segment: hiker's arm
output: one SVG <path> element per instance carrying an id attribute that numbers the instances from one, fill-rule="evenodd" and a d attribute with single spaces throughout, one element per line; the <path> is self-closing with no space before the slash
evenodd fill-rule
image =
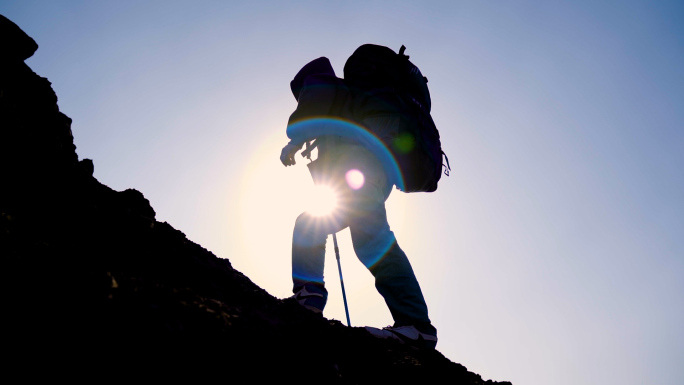
<path id="1" fill-rule="evenodd" d="M 324 74 L 317 74 L 306 77 L 303 86 L 299 93 L 297 109 L 293 112 L 288 121 L 288 126 L 285 134 L 292 140 L 281 150 L 281 162 L 286 166 L 294 165 L 296 152 L 300 150 L 305 142 L 315 139 L 307 130 L 297 130 L 297 123 L 315 117 L 327 116 L 335 99 L 336 92 L 339 80 L 333 76 Z"/>
<path id="2" fill-rule="evenodd" d="M 302 148 L 302 144 L 297 144 L 293 142 L 295 141 L 291 141 L 282 149 L 280 159 L 284 166 L 288 166 L 296 164 L 295 160 L 295 156 L 297 152 Z"/>

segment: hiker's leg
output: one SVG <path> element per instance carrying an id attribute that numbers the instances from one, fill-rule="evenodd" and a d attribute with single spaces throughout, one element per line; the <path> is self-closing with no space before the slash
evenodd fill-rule
<path id="1" fill-rule="evenodd" d="M 355 218 L 354 222 L 350 222 L 350 230 L 355 251 L 359 258 L 375 277 L 375 286 L 384 299 L 393 317 L 396 326 L 413 325 L 425 332 L 431 334 L 436 334 L 436 330 L 431 326 L 426 304 L 419 285 L 409 261 L 405 254 L 399 246 L 387 222 L 384 204 L 375 210 L 368 212 L 366 216 Z"/>
<path id="2" fill-rule="evenodd" d="M 384 298 L 395 321 L 395 326 L 413 325 L 423 332 L 436 335 L 436 329 L 431 325 L 425 300 L 408 258 L 399 246 L 387 220 L 385 202 L 391 191 L 392 185 L 388 183 L 386 176 L 377 163 L 368 160 L 366 184 L 354 194 L 353 210 L 349 212 L 348 221 L 355 251 L 358 257 L 374 276 L 376 288 Z"/>
<path id="3" fill-rule="evenodd" d="M 292 257 L 292 266 L 293 292 L 296 293 L 304 286 L 309 293 L 323 294 L 323 303 L 320 310 L 325 306 L 325 302 L 327 298 L 327 292 L 324 286 L 323 274 L 324 270 L 325 245 L 328 234 L 341 230 L 343 227 L 339 221 L 323 218 L 313 216 L 307 213 L 303 213 L 296 220 L 293 234 Z"/>

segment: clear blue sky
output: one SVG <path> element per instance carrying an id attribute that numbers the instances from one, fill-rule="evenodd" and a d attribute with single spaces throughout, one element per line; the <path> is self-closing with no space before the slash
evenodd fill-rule
<path id="1" fill-rule="evenodd" d="M 402 44 L 430 81 L 434 116 L 453 170 L 434 194 L 405 194 L 395 191 L 388 202 L 390 223 L 414 267 L 439 334 L 438 350 L 486 378 L 530 385 L 631 384 L 679 385 L 684 383 L 684 45 L 684 3 L 675 1 L 360 1 L 331 2 L 281 1 L 232 3 L 225 1 L 23 1 L 0 2 L 0 11 L 35 39 L 41 48 L 26 63 L 53 83 L 61 110 L 75 120 L 72 127 L 79 157 L 94 159 L 96 178 L 115 189 L 136 188 L 148 197 L 160 218 L 232 264 L 276 297 L 290 296 L 290 241 L 295 217 L 302 211 L 312 185 L 303 162 L 286 170 L 278 160 L 288 116 L 295 107 L 288 83 L 303 63 L 327 55 L 340 75 L 346 58 L 363 42 L 399 48 Z M 353 325 L 385 326 L 393 322 L 380 296 L 374 291 L 372 277 L 354 257 L 347 231 L 340 233 L 343 266 Z M 345 319 L 334 259 L 329 252 L 326 276 L 331 296 L 325 316 Z"/>

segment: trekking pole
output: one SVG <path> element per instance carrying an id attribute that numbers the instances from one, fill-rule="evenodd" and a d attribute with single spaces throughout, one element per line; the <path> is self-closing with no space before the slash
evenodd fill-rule
<path id="1" fill-rule="evenodd" d="M 340 278 L 342 292 L 345 309 L 347 322 L 347 326 L 351 327 L 349 314 L 344 285 L 341 267 L 339 251 L 336 235 L 336 232 L 331 235 L 333 236 L 334 248 L 336 256 L 338 267 Z"/>

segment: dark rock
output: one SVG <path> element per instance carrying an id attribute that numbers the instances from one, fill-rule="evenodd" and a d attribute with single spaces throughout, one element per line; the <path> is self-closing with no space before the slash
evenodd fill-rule
<path id="1" fill-rule="evenodd" d="M 0 36 L 3 36 L 0 40 L 0 56 L 5 60 L 12 60 L 23 61 L 31 57 L 38 48 L 38 44 L 14 23 L 2 15 L 0 15 Z"/>
<path id="2" fill-rule="evenodd" d="M 146 199 L 142 193 L 134 189 L 128 189 L 119 193 L 119 198 L 123 206 L 127 209 L 129 213 L 146 217 L 154 220 L 156 214 L 154 210 L 151 206 L 149 200 Z"/>
<path id="3" fill-rule="evenodd" d="M 93 175 L 94 171 L 94 165 L 92 160 L 90 159 L 84 159 L 80 161 L 79 161 L 78 165 L 79 173 L 82 177 L 89 177 Z"/>

